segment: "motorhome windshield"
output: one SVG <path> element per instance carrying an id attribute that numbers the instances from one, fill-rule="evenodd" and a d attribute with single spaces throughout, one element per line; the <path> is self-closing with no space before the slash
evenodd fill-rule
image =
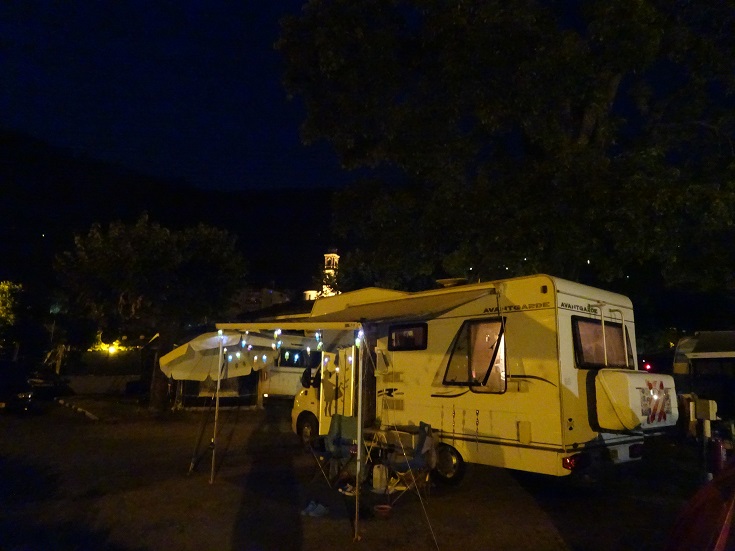
<path id="1" fill-rule="evenodd" d="M 587 369 L 597 369 L 605 367 L 628 368 L 633 369 L 635 364 L 633 358 L 630 340 L 627 330 L 625 332 L 625 342 L 623 338 L 623 325 L 615 322 L 607 322 L 603 324 L 600 320 L 573 316 L 572 318 L 575 352 L 577 367 Z"/>

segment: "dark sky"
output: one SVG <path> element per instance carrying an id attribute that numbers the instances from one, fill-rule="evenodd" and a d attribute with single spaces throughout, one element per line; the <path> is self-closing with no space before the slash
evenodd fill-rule
<path id="1" fill-rule="evenodd" d="M 112 161 L 154 176 L 185 180 L 199 187 L 231 190 L 253 188 L 331 186 L 345 182 L 348 176 L 340 170 L 338 160 L 326 144 L 306 147 L 299 142 L 298 129 L 303 117 L 299 101 L 288 101 L 281 85 L 281 56 L 272 48 L 279 34 L 279 20 L 284 14 L 300 12 L 301 0 L 196 1 L 192 0 L 128 0 L 123 2 L 6 0 L 0 3 L 0 125 L 101 160 Z"/>

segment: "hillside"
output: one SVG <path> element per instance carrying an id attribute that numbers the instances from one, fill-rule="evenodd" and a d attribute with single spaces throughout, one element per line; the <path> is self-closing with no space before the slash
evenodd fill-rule
<path id="1" fill-rule="evenodd" d="M 331 190 L 245 190 L 241 192 L 213 192 L 194 188 L 182 182 L 160 180 L 113 165 L 78 156 L 16 132 L 0 129 L 0 279 L 50 283 L 53 278 L 50 262 L 57 252 L 71 248 L 74 234 L 85 232 L 94 221 L 104 224 L 114 220 L 133 221 L 144 211 L 164 226 L 178 228 L 204 223 L 224 228 L 235 234 L 249 266 L 248 280 L 251 284 L 300 289 L 308 287 L 322 262 L 322 254 L 333 244 L 329 234 Z"/>

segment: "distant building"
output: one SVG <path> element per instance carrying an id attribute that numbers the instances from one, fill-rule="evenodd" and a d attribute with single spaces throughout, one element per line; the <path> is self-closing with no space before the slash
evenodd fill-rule
<path id="1" fill-rule="evenodd" d="M 289 297 L 287 293 L 275 290 L 271 288 L 264 287 L 262 288 L 247 288 L 240 291 L 234 300 L 238 312 L 250 312 L 260 310 L 271 307 L 278 304 L 289 302 Z"/>
<path id="2" fill-rule="evenodd" d="M 313 301 L 320 297 L 332 296 L 339 293 L 335 291 L 330 284 L 334 282 L 337 276 L 340 256 L 337 254 L 336 250 L 332 249 L 328 253 L 324 254 L 324 264 L 322 281 L 323 283 L 321 291 L 315 290 L 308 290 L 303 292 L 304 300 Z"/>

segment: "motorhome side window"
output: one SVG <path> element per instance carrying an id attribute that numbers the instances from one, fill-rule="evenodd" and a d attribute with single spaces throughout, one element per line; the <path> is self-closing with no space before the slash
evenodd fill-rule
<path id="1" fill-rule="evenodd" d="M 634 368 L 634 362 L 628 333 L 625 330 L 625 341 L 623 335 L 623 324 L 612 322 L 605 322 L 603 327 L 601 320 L 573 316 L 572 319 L 576 360 L 578 368 L 594 369 L 606 367 L 629 368 Z M 626 351 L 628 357 L 626 362 Z"/>
<path id="2" fill-rule="evenodd" d="M 389 328 L 388 350 L 393 351 L 425 350 L 427 347 L 427 337 L 428 329 L 426 323 L 421 323 L 409 325 L 393 326 Z"/>
<path id="3" fill-rule="evenodd" d="M 464 322 L 454 341 L 444 379 L 444 384 L 471 386 L 474 391 L 502 393 L 506 391 L 506 373 L 504 337 L 501 320 L 479 320 Z"/>

